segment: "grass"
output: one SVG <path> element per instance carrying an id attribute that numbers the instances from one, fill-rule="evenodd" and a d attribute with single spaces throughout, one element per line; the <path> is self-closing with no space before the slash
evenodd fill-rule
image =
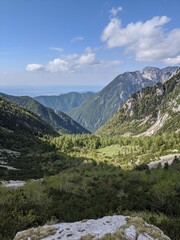
<path id="1" fill-rule="evenodd" d="M 139 217 L 144 219 L 145 222 L 146 220 L 146 222 L 151 224 L 151 221 L 152 217 L 156 219 L 155 221 L 158 223 L 160 223 L 164 220 L 168 220 L 168 218 L 165 214 L 161 213 L 158 213 L 146 211 L 133 211 L 135 212 L 131 211 L 125 211 L 124 210 L 123 215 L 127 215 L 133 217 Z"/>
<path id="2" fill-rule="evenodd" d="M 146 224 L 142 218 L 138 217 L 128 217 L 126 218 L 127 224 L 122 227 L 116 232 L 112 234 L 108 234 L 106 235 L 102 238 L 99 239 L 104 240 L 124 240 L 129 239 L 129 238 L 125 236 L 125 232 L 129 227 L 134 226 L 136 230 L 136 235 L 134 239 L 138 239 L 139 235 L 142 234 L 146 234 L 146 236 L 148 235 L 154 239 L 163 240 L 167 240 L 167 238 L 163 236 L 162 237 L 162 232 L 157 228 L 154 226 Z"/>
<path id="3" fill-rule="evenodd" d="M 86 235 L 88 236 L 81 237 L 81 239 L 79 240 L 93 240 L 94 238 L 94 236 L 92 235 Z"/>
<path id="4" fill-rule="evenodd" d="M 118 155 L 120 151 L 120 146 L 117 144 L 109 146 L 106 146 L 108 147 L 98 149 L 97 152 L 100 156 L 105 157 L 109 157 L 118 156 Z"/>
<path id="5" fill-rule="evenodd" d="M 138 151 L 138 146 L 132 146 L 128 145 L 124 146 L 120 146 L 119 144 L 113 144 L 115 145 L 107 146 L 108 147 L 98 149 L 97 152 L 98 154 L 104 157 L 114 157 L 116 156 L 129 154 L 133 153 L 137 153 Z"/>
<path id="6" fill-rule="evenodd" d="M 145 234 L 153 238 L 154 239 L 163 240 L 167 240 L 167 238 L 163 236 L 161 231 L 157 228 L 156 227 L 145 223 L 143 219 L 139 217 L 128 217 L 126 218 L 127 224 L 123 226 L 116 232 L 111 234 L 112 233 L 106 234 L 104 237 L 100 238 L 97 239 L 101 240 L 125 240 L 129 239 L 129 238 L 125 236 L 125 232 L 129 227 L 134 226 L 136 230 L 136 235 L 134 239 L 138 239 L 138 238 L 140 234 L 143 235 Z M 81 240 L 93 240 L 95 236 L 89 235 L 88 236 L 82 237 Z"/>
<path id="7" fill-rule="evenodd" d="M 37 228 L 32 228 L 28 230 L 17 235 L 14 239 L 15 240 L 28 240 L 26 239 L 35 240 L 40 240 L 51 235 L 57 234 L 56 233 L 57 229 L 54 227 L 39 227 Z"/>
<path id="8" fill-rule="evenodd" d="M 96 157 L 102 161 L 111 163 L 115 165 L 115 166 L 119 166 L 123 169 L 128 170 L 132 170 L 135 166 L 143 163 L 147 163 L 151 161 L 152 161 L 151 156 L 154 160 L 155 156 L 152 156 L 152 153 L 150 153 L 147 151 L 143 153 L 141 147 L 137 145 L 129 145 L 121 146 L 118 144 L 113 144 L 113 145 L 98 149 L 97 151 L 96 149 Z"/>

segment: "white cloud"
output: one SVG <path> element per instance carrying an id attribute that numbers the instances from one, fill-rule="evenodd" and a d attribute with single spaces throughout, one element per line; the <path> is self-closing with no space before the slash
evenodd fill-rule
<path id="1" fill-rule="evenodd" d="M 164 60 L 165 63 L 171 65 L 173 65 L 180 64 L 180 55 L 176 56 L 178 57 L 170 58 L 168 58 Z"/>
<path id="2" fill-rule="evenodd" d="M 96 57 L 96 53 L 89 47 L 87 47 L 81 55 L 75 53 L 67 55 L 61 58 L 57 58 L 43 65 L 41 64 L 28 64 L 26 68 L 27 71 L 45 71 L 53 73 L 57 72 L 64 73 L 68 73 L 72 72 L 85 70 L 89 69 L 93 69 L 110 67 L 119 65 L 123 62 L 117 60 L 109 61 L 97 60 Z"/>
<path id="3" fill-rule="evenodd" d="M 61 48 L 55 47 L 51 47 L 48 49 L 60 52 L 61 52 L 65 51 Z"/>
<path id="4" fill-rule="evenodd" d="M 122 28 L 121 25 L 121 20 L 117 18 L 113 18 L 108 25 L 104 30 L 102 36 L 102 40 L 107 42 L 108 47 L 112 48 L 113 47 L 119 47 L 126 46 L 126 45 L 139 43 L 139 41 L 144 40 L 146 41 L 153 37 L 153 38 L 159 36 L 161 33 L 161 29 L 157 27 L 160 26 L 170 21 L 169 17 L 164 16 L 162 17 L 155 17 L 148 21 L 144 23 L 141 22 L 133 23 L 128 24 L 126 28 Z"/>
<path id="5" fill-rule="evenodd" d="M 75 54 L 70 54 L 66 56 L 66 59 L 70 61 L 74 60 L 78 58 L 78 54 L 74 53 Z"/>
<path id="6" fill-rule="evenodd" d="M 72 44 L 73 43 L 80 42 L 84 40 L 84 37 L 80 36 L 76 37 L 75 37 L 71 39 Z"/>
<path id="7" fill-rule="evenodd" d="M 26 66 L 26 70 L 29 71 L 41 71 L 45 69 L 43 65 L 41 64 L 29 64 Z"/>
<path id="8" fill-rule="evenodd" d="M 92 63 L 95 59 L 95 54 L 93 53 L 89 53 L 87 54 L 83 54 L 79 59 L 79 63 L 82 64 L 88 64 Z"/>
<path id="9" fill-rule="evenodd" d="M 85 53 L 81 55 L 79 59 L 79 63 L 80 65 L 83 64 L 81 65 L 88 64 L 92 64 L 94 62 L 96 54 L 95 56 L 95 54 L 90 47 L 89 47 L 85 49 Z"/>
<path id="10" fill-rule="evenodd" d="M 55 59 L 54 60 L 49 62 L 46 67 L 46 70 L 50 72 L 65 72 L 69 70 L 68 62 L 63 59 L 59 58 Z"/>
<path id="11" fill-rule="evenodd" d="M 114 17 L 121 11 L 122 11 L 122 7 L 118 7 L 116 8 L 112 8 L 110 11 L 111 16 Z"/>
<path id="12" fill-rule="evenodd" d="M 126 27 L 122 27 L 121 19 L 115 17 L 111 19 L 109 23 L 104 30 L 101 37 L 102 41 L 106 42 L 108 48 L 120 47 L 124 48 L 126 53 L 134 53 L 136 60 L 141 61 L 156 61 L 160 60 L 166 63 L 174 62 L 178 62 L 179 60 L 178 56 L 180 55 L 180 29 L 175 29 L 168 32 L 164 32 L 163 26 L 171 20 L 166 16 L 158 16 L 144 22 L 129 23 Z"/>

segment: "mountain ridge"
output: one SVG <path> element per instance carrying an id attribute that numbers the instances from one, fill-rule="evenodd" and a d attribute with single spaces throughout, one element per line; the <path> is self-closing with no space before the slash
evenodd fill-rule
<path id="1" fill-rule="evenodd" d="M 124 102 L 126 101 L 131 94 L 140 90 L 145 87 L 154 85 L 160 81 L 164 82 L 167 79 L 179 68 L 177 67 L 167 67 L 162 69 L 150 67 L 147 67 L 140 71 L 128 72 L 119 75 L 105 87 L 99 92 L 92 96 L 86 101 L 77 108 L 69 112 L 69 115 L 83 126 L 93 132 L 95 131 L 107 122 Z"/>
<path id="2" fill-rule="evenodd" d="M 79 134 L 84 133 L 90 133 L 89 131 L 84 128 L 79 124 L 64 113 L 48 108 L 44 106 L 34 99 L 28 96 L 23 96 L 19 97 L 0 93 L 0 95 L 7 99 L 8 99 L 25 108 L 39 116 L 44 121 L 47 123 L 57 131 L 60 131 L 60 133 Z"/>
<path id="3" fill-rule="evenodd" d="M 19 157 L 20 152 L 26 153 L 30 151 L 42 151 L 40 150 L 45 149 L 52 148 L 45 142 L 40 138 L 47 135 L 53 137 L 58 136 L 58 133 L 53 130 L 49 125 L 38 116 L 31 112 L 16 104 L 11 101 L 4 98 L 0 96 L 0 155 L 2 160 L 4 155 L 2 152 L 6 151 L 6 157 L 11 156 L 12 160 L 11 152 L 17 151 Z"/>
<path id="4" fill-rule="evenodd" d="M 36 100 L 45 106 L 51 108 L 55 110 L 61 111 L 65 113 L 67 113 L 72 110 L 78 107 L 79 106 L 87 99 L 91 96 L 95 94 L 91 92 L 80 93 L 76 92 L 68 92 L 70 93 L 61 94 L 57 96 L 56 95 L 48 96 L 38 96 L 34 98 Z"/>
<path id="5" fill-rule="evenodd" d="M 142 135 L 146 136 L 150 136 L 157 133 L 162 134 L 165 130 L 165 132 L 180 131 L 179 121 L 180 123 L 180 104 L 179 106 L 180 98 L 180 70 L 177 70 L 176 74 L 175 74 L 167 81 L 163 83 L 158 83 L 154 86 L 150 87 L 147 87 L 136 93 L 132 94 L 130 98 L 123 104 L 115 115 L 103 126 L 96 132 L 99 134 L 111 136 L 118 135 L 135 135 L 139 136 Z"/>
<path id="6" fill-rule="evenodd" d="M 54 134 L 55 132 L 52 128 L 39 117 L 30 111 L 29 111 L 18 105 L 0 96 L 0 126 L 5 129 L 7 129 L 11 131 L 19 131 L 23 129 L 25 131 L 38 134 L 38 133 L 49 134 Z"/>

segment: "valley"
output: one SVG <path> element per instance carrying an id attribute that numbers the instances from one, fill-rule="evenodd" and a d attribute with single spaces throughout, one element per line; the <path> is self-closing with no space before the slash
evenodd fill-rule
<path id="1" fill-rule="evenodd" d="M 178 240 L 179 236 L 180 213 L 179 202 L 180 157 L 179 106 L 179 71 L 176 71 L 172 77 L 162 83 L 144 88 L 140 91 L 131 95 L 122 106 L 119 100 L 119 109 L 107 123 L 92 134 L 72 120 L 65 120 L 67 125 L 62 122 L 58 121 L 59 127 L 55 126 L 53 118 L 50 117 L 53 111 L 57 114 L 55 110 L 47 108 L 30 97 L 17 97 L 1 94 L 0 101 L 0 182 L 0 217 L 4 220 L 0 222 L 0 239 L 5 240 L 13 239 L 17 232 L 34 227 L 63 222 L 74 222 L 86 219 L 98 219 L 105 216 L 120 215 L 143 218 L 147 223 L 156 225 L 168 236 L 174 240 Z M 152 134 L 144 134 L 161 118 L 167 114 L 167 118 Z M 71 135 L 67 130 L 71 128 Z M 95 96 L 91 95 L 88 101 Z M 82 130 L 76 133 L 77 128 Z M 66 128 L 66 133 L 61 128 Z"/>
<path id="2" fill-rule="evenodd" d="M 89 131 L 82 127 L 82 126 L 72 119 L 66 114 L 57 110 L 52 109 L 44 106 L 32 98 L 27 96 L 23 96 L 19 97 L 0 93 L 0 96 L 4 97 L 6 99 L 10 100 L 15 103 L 21 106 L 39 116 L 47 123 L 56 131 L 58 131 L 61 133 L 77 134 L 86 133 L 90 133 Z"/>
<path id="3" fill-rule="evenodd" d="M 0 0 L 0 240 L 180 240 L 180 26 L 180 0 L 143 1 L 139 0 L 101 0 L 95 1 L 79 0 Z"/>

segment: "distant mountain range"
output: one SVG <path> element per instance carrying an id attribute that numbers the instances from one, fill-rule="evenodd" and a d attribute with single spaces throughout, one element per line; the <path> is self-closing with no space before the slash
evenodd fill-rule
<path id="1" fill-rule="evenodd" d="M 39 116 L 39 117 L 47 123 L 55 130 L 60 132 L 61 133 L 75 134 L 90 133 L 89 131 L 84 128 L 79 124 L 64 113 L 59 111 L 48 108 L 44 106 L 32 98 L 27 96 L 18 97 L 1 93 L 0 94 L 1 96 L 12 101 L 17 104 L 23 107 Z"/>
<path id="2" fill-rule="evenodd" d="M 119 75 L 111 82 L 104 88 L 99 92 L 93 95 L 78 107 L 68 112 L 71 117 L 83 126 L 93 132 L 100 128 L 104 124 L 116 113 L 118 109 L 128 98 L 132 94 L 140 90 L 145 87 L 154 85 L 158 82 L 165 82 L 179 67 L 168 67 L 161 69 L 153 67 L 147 67 L 142 70 L 143 71 L 127 72 Z"/>
<path id="3" fill-rule="evenodd" d="M 58 96 L 39 96 L 34 99 L 30 97 L 26 96 L 19 97 L 0 93 L 4 98 L 8 99 L 34 113 L 39 116 L 55 130 L 61 133 L 77 134 L 86 133 L 90 133 L 89 129 L 94 132 L 106 123 L 118 110 L 123 103 L 134 93 L 148 86 L 154 86 L 157 82 L 165 83 L 168 78 L 179 68 L 177 67 L 168 67 L 161 69 L 153 67 L 145 67 L 142 71 L 128 72 L 119 75 L 103 89 L 99 92 L 95 94 L 90 92 L 84 93 L 79 93 L 73 92 L 66 94 L 62 94 Z M 63 111 L 69 114 L 67 115 L 61 111 Z"/>
<path id="4" fill-rule="evenodd" d="M 33 98 L 45 106 L 51 108 L 55 110 L 61 111 L 65 113 L 67 113 L 78 107 L 91 96 L 95 95 L 93 94 L 95 93 L 89 92 L 83 93 L 71 92 L 70 93 L 62 94 L 58 96 L 40 96 Z"/>
<path id="5" fill-rule="evenodd" d="M 158 83 L 154 86 L 145 88 L 138 92 L 133 94 L 121 107 L 117 113 L 101 128 L 97 132 L 97 134 L 108 136 L 116 136 L 123 135 L 127 136 L 134 135 L 138 136 L 139 135 L 150 136 L 157 133 L 161 134 L 165 132 L 180 132 L 180 68 L 169 80 L 163 83 Z"/>

